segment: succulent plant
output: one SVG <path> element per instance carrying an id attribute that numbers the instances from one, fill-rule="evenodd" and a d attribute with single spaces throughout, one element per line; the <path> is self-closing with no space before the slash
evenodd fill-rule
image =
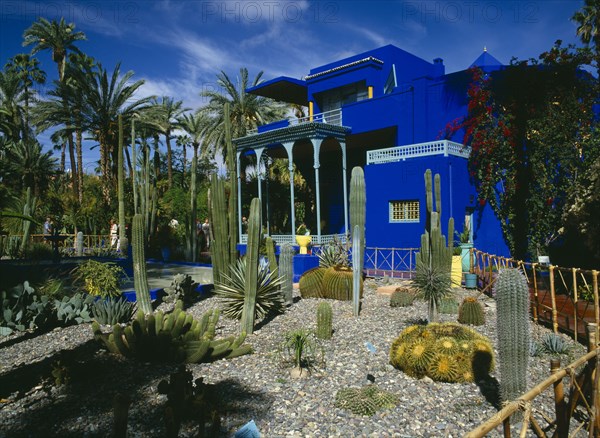
<path id="1" fill-rule="evenodd" d="M 380 410 L 393 408 L 398 404 L 399 399 L 396 395 L 381 389 L 375 384 L 363 386 L 362 388 L 347 388 L 339 390 L 336 394 L 335 401 L 335 406 L 339 408 L 348 410 L 356 415 L 371 416 Z"/>
<path id="2" fill-rule="evenodd" d="M 325 302 L 321 302 L 317 308 L 317 328 L 316 332 L 317 338 L 322 339 L 330 339 L 332 335 L 332 309 L 331 304 Z"/>
<path id="3" fill-rule="evenodd" d="M 483 325 L 485 322 L 485 315 L 484 310 L 482 305 L 476 298 L 472 297 L 466 297 L 463 301 L 459 308 L 458 313 L 458 322 L 463 324 L 467 324 L 477 326 Z"/>
<path id="4" fill-rule="evenodd" d="M 496 278 L 495 290 L 497 313 L 498 351 L 500 366 L 500 389 L 501 399 L 505 401 L 513 400 L 525 391 L 527 387 L 527 370 L 530 353 L 530 332 L 529 309 L 529 290 L 526 279 L 518 269 L 502 269 Z"/>
<path id="5" fill-rule="evenodd" d="M 244 331 L 237 337 L 232 336 L 224 339 L 215 339 L 215 329 L 217 325 L 220 313 L 216 308 L 205 313 L 200 321 L 183 311 L 183 304 L 180 300 L 172 313 L 166 315 L 161 312 L 146 315 L 140 311 L 132 322 L 123 328 L 119 323 L 112 326 L 112 333 L 107 334 L 102 332 L 97 322 L 92 323 L 92 328 L 96 339 L 104 344 L 110 352 L 151 362 L 176 362 L 197 363 L 210 361 L 222 358 L 231 358 L 251 352 L 251 346 L 243 345 L 246 335 Z"/>
<path id="6" fill-rule="evenodd" d="M 475 375 L 486 375 L 494 368 L 493 350 L 489 339 L 471 329 L 456 323 L 431 323 L 427 325 L 415 325 L 407 327 L 392 344 L 390 351 L 390 363 L 395 367 L 416 378 L 427 376 L 435 380 L 450 382 L 472 382 Z"/>
<path id="7" fill-rule="evenodd" d="M 92 307 L 92 314 L 94 320 L 101 324 L 108 325 L 113 325 L 119 323 L 125 323 L 131 320 L 135 309 L 135 304 L 126 300 L 123 296 L 118 298 L 109 298 L 96 300 Z"/>
<path id="8" fill-rule="evenodd" d="M 29 329 L 35 329 L 46 324 L 49 318 L 51 311 L 51 305 L 48 297 L 44 295 L 38 296 L 33 287 L 26 281 L 22 284 L 17 285 L 9 290 L 0 292 L 0 336 L 6 336 L 16 330 L 21 331 Z"/>
<path id="9" fill-rule="evenodd" d="M 302 298 L 324 298 L 323 278 L 327 268 L 317 267 L 308 270 L 300 277 L 299 286 L 300 293 Z"/>
<path id="10" fill-rule="evenodd" d="M 175 302 L 181 299 L 186 304 L 193 303 L 198 297 L 196 290 L 197 285 L 189 274 L 176 274 L 173 278 L 170 286 L 165 288 L 165 296 L 163 300 L 166 302 Z"/>
<path id="11" fill-rule="evenodd" d="M 86 294 L 77 293 L 70 297 L 65 296 L 60 300 L 54 300 L 54 307 L 56 311 L 56 315 L 58 320 L 65 324 L 75 323 L 79 324 L 92 321 L 92 310 L 94 301 L 94 297 Z"/>
<path id="12" fill-rule="evenodd" d="M 326 269 L 323 276 L 322 285 L 324 298 L 327 298 L 348 301 L 352 300 L 353 288 L 353 272 L 350 268 L 338 267 L 331 267 Z M 360 297 L 362 297 L 363 289 L 362 277 L 360 280 Z"/>
<path id="13" fill-rule="evenodd" d="M 293 302 L 293 257 L 295 252 L 292 245 L 288 243 L 286 243 L 281 246 L 281 251 L 279 261 L 279 273 L 282 279 L 281 289 L 283 302 L 287 306 L 291 306 Z"/>
<path id="14" fill-rule="evenodd" d="M 412 305 L 415 299 L 415 294 L 407 288 L 398 288 L 390 295 L 390 307 L 407 307 Z"/>
<path id="15" fill-rule="evenodd" d="M 553 333 L 546 333 L 541 340 L 541 347 L 544 352 L 557 355 L 562 354 L 568 353 L 570 349 L 568 345 L 560 335 Z"/>
<path id="16" fill-rule="evenodd" d="M 455 298 L 449 296 L 441 299 L 438 310 L 442 314 L 457 314 L 459 309 L 459 304 Z"/>

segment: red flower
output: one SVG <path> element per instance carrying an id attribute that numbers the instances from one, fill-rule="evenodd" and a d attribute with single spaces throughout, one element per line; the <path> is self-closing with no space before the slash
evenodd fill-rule
<path id="1" fill-rule="evenodd" d="M 485 206 L 486 202 L 486 200 L 484 199 L 480 199 L 479 202 L 480 206 Z"/>

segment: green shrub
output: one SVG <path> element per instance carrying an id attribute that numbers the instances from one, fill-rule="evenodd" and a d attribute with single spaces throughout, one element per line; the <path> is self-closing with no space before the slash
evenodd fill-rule
<path id="1" fill-rule="evenodd" d="M 120 288 L 126 275 L 123 269 L 114 263 L 110 262 L 98 262 L 94 260 L 88 260 L 75 268 L 71 273 L 74 283 L 89 294 L 95 296 L 108 297 L 113 296 L 117 296 L 121 294 Z"/>

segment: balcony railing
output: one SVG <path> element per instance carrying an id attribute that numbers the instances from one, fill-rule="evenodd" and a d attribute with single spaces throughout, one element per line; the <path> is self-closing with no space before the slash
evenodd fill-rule
<path id="1" fill-rule="evenodd" d="M 468 158 L 471 150 L 470 147 L 454 142 L 446 140 L 428 142 L 388 148 L 368 151 L 367 154 L 367 164 L 377 164 L 400 161 L 409 158 L 436 155 L 441 155 L 445 156 L 452 155 L 464 158 Z"/>
<path id="2" fill-rule="evenodd" d="M 315 114 L 313 116 L 309 116 L 298 118 L 292 118 L 286 119 L 288 124 L 284 126 L 279 122 L 274 123 L 272 127 L 265 125 L 261 131 L 263 132 L 284 127 L 298 125 L 306 123 L 321 123 L 338 126 L 342 126 L 342 110 L 340 109 L 333 110 Z M 259 129 L 252 129 L 247 132 L 247 135 L 255 135 L 259 133 Z"/>

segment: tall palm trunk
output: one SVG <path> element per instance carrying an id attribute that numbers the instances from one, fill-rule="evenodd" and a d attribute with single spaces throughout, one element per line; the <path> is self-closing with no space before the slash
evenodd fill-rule
<path id="1" fill-rule="evenodd" d="M 172 150 L 170 140 L 170 131 L 168 128 L 165 133 L 165 141 L 167 149 L 167 161 L 168 183 L 168 187 L 171 188 L 173 184 L 173 175 L 172 154 Z"/>
<path id="2" fill-rule="evenodd" d="M 83 201 L 83 174 L 84 168 L 83 170 L 82 153 L 82 139 L 83 133 L 81 127 L 76 128 L 76 144 L 77 166 L 77 170 L 78 192 L 78 199 L 80 206 Z"/>

